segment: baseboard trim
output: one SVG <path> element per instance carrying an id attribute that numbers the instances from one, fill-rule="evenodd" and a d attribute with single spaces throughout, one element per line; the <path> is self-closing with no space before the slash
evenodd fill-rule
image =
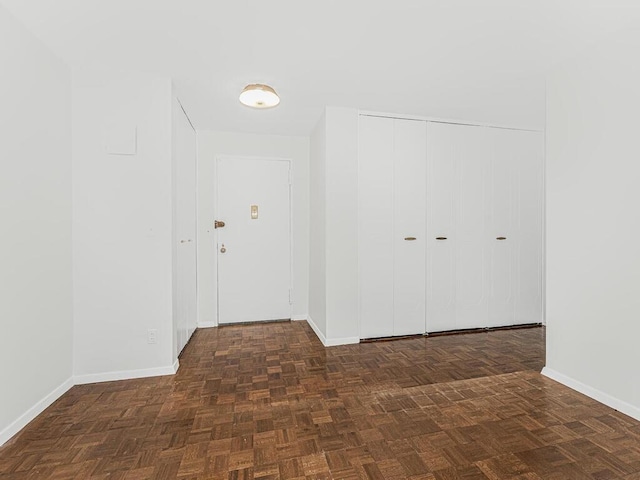
<path id="1" fill-rule="evenodd" d="M 327 339 L 325 345 L 327 347 L 346 345 L 356 344 L 360 344 L 360 337 L 342 337 L 340 338 Z"/>
<path id="2" fill-rule="evenodd" d="M 94 374 L 87 374 L 74 376 L 74 381 L 76 385 L 80 385 L 94 383 L 143 378 L 170 375 L 174 375 L 177 371 L 179 367 L 179 362 L 177 359 L 173 365 L 146 369 L 122 371 L 109 372 Z"/>
<path id="3" fill-rule="evenodd" d="M 326 339 L 324 335 L 316 324 L 311 317 L 312 316 L 307 316 L 307 322 L 314 332 L 323 345 L 326 346 Z"/>
<path id="4" fill-rule="evenodd" d="M 309 318 L 308 315 L 295 315 L 297 316 L 292 316 L 291 320 L 294 321 L 308 321 Z"/>
<path id="5" fill-rule="evenodd" d="M 327 339 L 309 315 L 306 320 L 311 327 L 314 332 L 324 346 L 328 347 L 344 345 L 356 344 L 360 343 L 360 337 L 354 337 L 332 338 Z"/>
<path id="6" fill-rule="evenodd" d="M 141 378 L 176 374 L 179 368 L 179 360 L 177 359 L 171 366 L 146 369 L 82 375 L 73 376 L 60 385 L 30 408 L 16 420 L 0 432 L 0 447 L 6 443 L 11 439 L 46 409 L 75 385 Z"/>
<path id="7" fill-rule="evenodd" d="M 26 426 L 52 404 L 71 388 L 74 386 L 74 382 L 73 378 L 69 378 L 42 399 L 40 400 L 6 428 L 0 432 L 0 446 L 2 446 L 22 430 Z"/>
<path id="8" fill-rule="evenodd" d="M 198 322 L 197 327 L 198 328 L 213 328 L 218 326 L 217 322 L 213 321 L 209 321 L 211 322 Z"/>
<path id="9" fill-rule="evenodd" d="M 545 376 L 585 395 L 599 402 L 623 413 L 637 420 L 640 420 L 640 408 L 639 408 L 619 399 L 554 370 L 547 367 L 544 367 L 541 373 Z"/>

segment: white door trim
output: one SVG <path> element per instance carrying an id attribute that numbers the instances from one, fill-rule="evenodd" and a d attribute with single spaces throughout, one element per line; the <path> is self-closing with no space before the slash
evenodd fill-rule
<path id="1" fill-rule="evenodd" d="M 214 156 L 213 182 L 214 196 L 214 218 L 210 219 L 211 227 L 219 214 L 218 167 L 220 160 L 229 160 L 238 161 L 255 160 L 284 162 L 288 163 L 289 179 L 289 266 L 290 270 L 289 279 L 289 318 L 293 317 L 293 308 L 294 258 L 293 253 L 294 249 L 293 224 L 293 184 L 292 159 L 283 157 L 267 156 L 239 155 L 223 154 Z M 219 304 L 218 251 L 217 247 L 219 243 L 217 228 L 215 228 L 213 238 L 215 246 L 214 264 L 215 276 L 215 291 L 214 293 L 216 301 L 216 326 L 225 325 L 220 323 Z"/>

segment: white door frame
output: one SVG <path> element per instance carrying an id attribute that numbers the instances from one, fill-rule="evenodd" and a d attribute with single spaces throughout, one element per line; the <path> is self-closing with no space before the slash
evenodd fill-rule
<path id="1" fill-rule="evenodd" d="M 210 221 L 213 226 L 214 220 L 218 219 L 219 212 L 218 165 L 221 160 L 243 161 L 250 160 L 275 161 L 288 163 L 289 179 L 289 189 L 288 193 L 289 199 L 289 290 L 289 318 L 292 318 L 293 310 L 293 275 L 294 271 L 293 264 L 293 197 L 292 193 L 293 185 L 292 159 L 288 158 L 267 156 L 237 155 L 232 155 L 224 154 L 215 156 L 213 174 L 214 182 L 214 217 Z M 220 314 L 218 264 L 218 232 L 216 228 L 214 231 L 215 254 L 214 258 L 215 280 L 216 316 L 216 326 L 225 325 L 220 323 Z"/>

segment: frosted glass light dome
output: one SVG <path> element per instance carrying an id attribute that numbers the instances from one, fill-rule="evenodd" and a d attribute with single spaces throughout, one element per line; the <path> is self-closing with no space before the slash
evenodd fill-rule
<path id="1" fill-rule="evenodd" d="M 262 109 L 274 107 L 280 103 L 280 98 L 272 87 L 262 84 L 250 84 L 245 87 L 240 95 L 239 99 L 242 104 L 254 108 Z"/>

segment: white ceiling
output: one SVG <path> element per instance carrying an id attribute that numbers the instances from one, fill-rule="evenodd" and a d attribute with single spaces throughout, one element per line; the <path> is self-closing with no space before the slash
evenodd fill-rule
<path id="1" fill-rule="evenodd" d="M 633 0 L 250 0 L 0 0 L 3 4 L 70 65 L 146 72 L 174 78 L 181 99 L 197 128 L 206 129 L 306 136 L 316 123 L 325 105 L 357 107 L 363 109 L 539 128 L 544 125 L 544 77 L 549 68 L 573 52 L 591 44 L 611 32 L 639 22 L 640 2 Z M 259 112 L 240 105 L 237 97 L 246 83 L 270 83 L 283 98 L 279 107 Z"/>

